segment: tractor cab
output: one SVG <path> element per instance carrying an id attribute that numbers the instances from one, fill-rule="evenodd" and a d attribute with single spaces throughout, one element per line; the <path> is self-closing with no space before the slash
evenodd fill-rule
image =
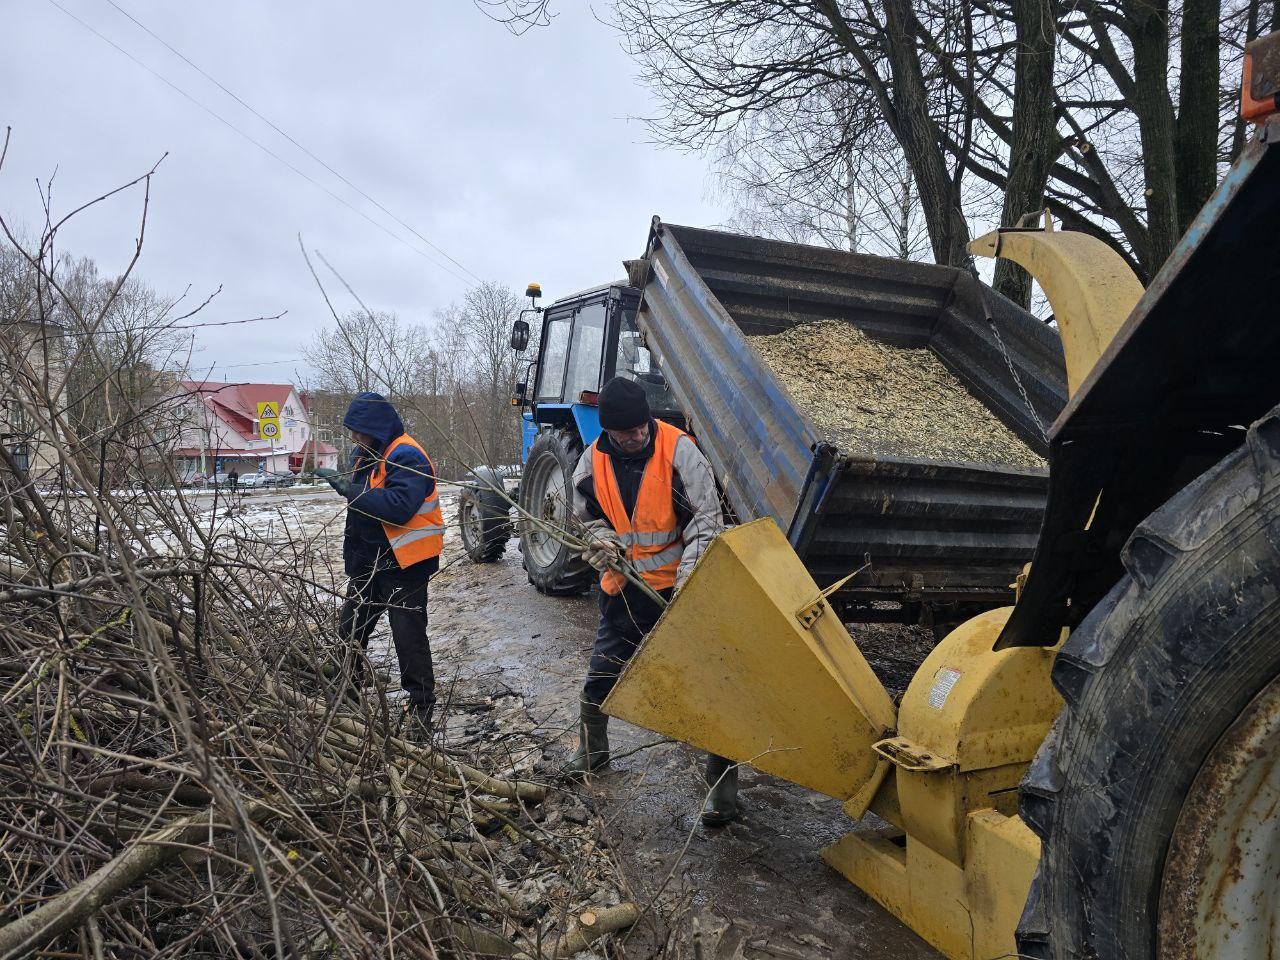
<path id="1" fill-rule="evenodd" d="M 522 477 L 517 495 L 521 552 L 529 580 L 540 592 L 558 595 L 584 593 L 596 577 L 562 533 L 572 530 L 572 474 L 582 453 L 599 435 L 598 397 L 603 385 L 616 376 L 628 377 L 644 387 L 653 415 L 683 427 L 685 418 L 637 324 L 640 291 L 624 280 L 588 289 L 558 300 L 544 309 L 536 306 L 542 290 L 533 283 L 526 292 L 532 303 L 513 324 L 511 347 L 519 353 L 530 349 L 534 333 L 527 314 L 540 324 L 532 352 L 513 391 L 512 402 L 522 413 Z M 486 510 L 463 503 L 463 535 L 472 559 L 486 560 L 497 556 L 505 539 L 506 504 L 495 500 Z M 486 519 L 493 530 L 476 525 L 469 536 L 466 520 L 472 516 Z"/>
<path id="2" fill-rule="evenodd" d="M 596 405 L 601 387 L 615 376 L 625 376 L 644 386 L 652 410 L 661 418 L 681 421 L 681 413 L 655 358 L 645 344 L 635 319 L 640 299 L 639 291 L 622 281 L 596 287 L 559 299 L 546 308 L 531 307 L 527 312 L 541 313 L 541 324 L 534 351 L 514 389 L 512 403 L 523 408 L 522 458 L 527 461 L 529 450 L 541 429 L 572 429 L 583 447 L 593 442 L 600 432 Z M 526 349 L 530 334 L 529 322 L 521 318 L 513 331 L 512 346 L 520 351 Z M 535 303 L 541 289 L 532 284 L 527 292 Z"/>

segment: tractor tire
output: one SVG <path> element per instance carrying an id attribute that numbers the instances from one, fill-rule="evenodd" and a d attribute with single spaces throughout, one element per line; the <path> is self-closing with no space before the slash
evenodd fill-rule
<path id="1" fill-rule="evenodd" d="M 464 488 L 459 497 L 459 529 L 466 554 L 474 563 L 493 563 L 501 557 L 512 532 L 509 499 L 500 492 L 504 489 L 501 477 L 493 469 L 482 467 L 473 471 L 470 481 L 472 485 Z"/>
<path id="2" fill-rule="evenodd" d="M 1052 678 L 1066 705 L 1025 776 L 1020 792 L 1021 816 L 1042 841 L 1042 857 L 1017 934 L 1019 956 L 1057 960 L 1274 956 L 1277 912 L 1273 874 L 1280 860 L 1280 829 L 1266 826 L 1280 789 L 1280 552 L 1280 412 L 1279 406 L 1248 431 L 1247 442 L 1138 525 L 1122 552 L 1125 576 L 1069 637 L 1056 660 Z M 1245 722 L 1268 731 L 1262 747 L 1240 752 Z M 1267 798 L 1267 813 L 1242 815 L 1231 809 Z M 1261 890 L 1263 903 L 1249 903 L 1249 890 Z"/>
<path id="3" fill-rule="evenodd" d="M 557 596 L 577 595 L 587 592 L 596 574 L 573 550 L 548 534 L 546 528 L 572 531 L 572 476 L 583 448 L 577 438 L 563 430 L 548 430 L 539 434 L 530 447 L 520 488 L 521 526 L 521 544 L 524 566 L 530 581 L 540 593 Z"/>

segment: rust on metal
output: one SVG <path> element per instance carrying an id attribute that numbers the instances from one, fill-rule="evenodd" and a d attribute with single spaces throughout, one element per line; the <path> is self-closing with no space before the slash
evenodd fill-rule
<path id="1" fill-rule="evenodd" d="M 1157 933 L 1161 960 L 1207 960 L 1211 958 L 1269 956 L 1271 932 L 1278 916 L 1274 890 L 1275 872 L 1280 859 L 1280 680 L 1275 680 L 1259 695 L 1214 747 L 1184 801 L 1165 862 Z"/>

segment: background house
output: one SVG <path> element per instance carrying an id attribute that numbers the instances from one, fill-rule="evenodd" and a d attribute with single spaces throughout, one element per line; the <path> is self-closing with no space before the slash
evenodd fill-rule
<path id="1" fill-rule="evenodd" d="M 173 453 L 178 476 L 207 475 L 234 470 L 242 474 L 264 471 L 282 473 L 337 466 L 337 451 L 325 438 L 315 436 L 307 410 L 297 390 L 290 384 L 226 383 L 207 381 L 180 381 L 176 384 L 174 411 L 177 417 L 178 438 Z M 280 437 L 270 440 L 259 437 L 258 403 L 271 402 L 278 406 L 281 428 Z"/>

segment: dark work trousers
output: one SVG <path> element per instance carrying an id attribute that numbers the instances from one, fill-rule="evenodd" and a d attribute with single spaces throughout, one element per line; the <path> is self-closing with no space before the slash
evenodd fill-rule
<path id="1" fill-rule="evenodd" d="M 622 671 L 633 655 L 646 634 L 651 630 L 661 616 L 662 608 L 629 583 L 619 595 L 611 596 L 601 591 L 599 605 L 601 615 L 582 695 L 583 701 L 597 705 L 601 704 L 615 685 Z M 657 592 L 669 601 L 673 591 L 669 589 Z"/>
<path id="2" fill-rule="evenodd" d="M 340 636 L 345 643 L 358 644 L 361 651 L 366 650 L 372 633 L 385 610 L 388 615 L 401 675 L 401 685 L 408 695 L 410 707 L 430 713 L 435 701 L 435 685 L 432 659 L 427 632 L 427 602 L 430 573 L 425 564 L 418 564 L 405 569 L 380 570 L 350 580 L 346 599 L 340 611 L 339 624 Z M 354 672 L 357 683 L 362 677 L 362 659 Z"/>
<path id="3" fill-rule="evenodd" d="M 663 610 L 648 597 L 629 584 L 619 596 L 611 596 L 600 590 L 600 621 L 582 694 L 582 701 L 599 706 L 617 683 L 621 673 L 646 635 L 656 624 Z M 730 760 L 708 753 L 705 777 L 709 786 L 714 786 L 733 764 Z M 657 591 L 668 602 L 674 590 Z"/>

